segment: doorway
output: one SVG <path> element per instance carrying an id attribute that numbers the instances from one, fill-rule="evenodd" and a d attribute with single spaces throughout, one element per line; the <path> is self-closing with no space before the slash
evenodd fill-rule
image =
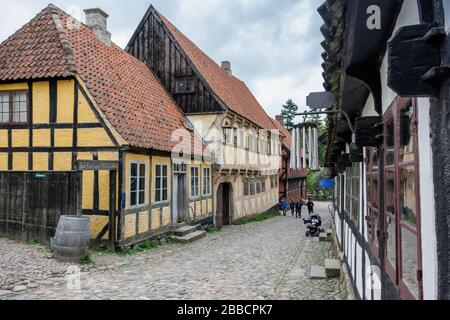
<path id="1" fill-rule="evenodd" d="M 217 196 L 217 204 L 216 225 L 219 227 L 226 226 L 231 224 L 231 217 L 232 189 L 230 183 L 223 183 L 219 185 Z"/>
<path id="2" fill-rule="evenodd" d="M 188 222 L 187 214 L 186 210 L 187 206 L 187 199 L 186 192 L 187 188 L 186 183 L 186 174 L 175 174 L 174 176 L 173 197 L 172 195 L 173 203 L 173 209 L 174 213 L 173 220 L 173 224 L 176 225 L 181 223 Z"/>

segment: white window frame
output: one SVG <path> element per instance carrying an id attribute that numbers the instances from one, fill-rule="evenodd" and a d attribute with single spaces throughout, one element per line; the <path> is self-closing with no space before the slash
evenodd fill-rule
<path id="1" fill-rule="evenodd" d="M 148 164 L 144 161 L 130 161 L 128 170 L 129 174 L 129 196 L 128 203 L 129 201 L 129 206 L 131 209 L 145 207 L 147 204 L 147 170 L 147 166 Z M 136 199 L 137 203 L 133 206 L 131 202 L 132 189 L 131 191 L 132 185 L 132 170 L 131 170 L 133 165 L 137 165 L 137 176 L 135 177 L 137 180 L 137 192 L 136 190 L 137 195 Z M 141 189 L 140 180 L 141 180 L 140 171 L 140 166 L 144 164 L 144 189 Z M 140 193 L 144 191 L 144 202 L 140 204 Z"/>
<path id="2" fill-rule="evenodd" d="M 169 194 L 169 168 L 170 168 L 169 164 L 165 163 L 155 163 L 154 168 L 154 179 L 155 187 L 154 194 L 155 204 L 158 204 L 165 203 L 169 202 L 170 197 Z M 158 189 L 157 185 L 156 181 L 158 177 L 156 174 L 156 169 L 159 165 L 161 167 L 160 184 L 159 188 Z M 163 188 L 163 182 L 164 178 L 167 179 L 167 188 Z M 163 167 L 167 167 L 167 176 L 163 176 Z M 165 190 L 167 190 L 167 199 L 163 199 L 164 191 Z M 159 189 L 159 191 L 161 200 L 157 201 L 157 197 L 156 196 Z"/>
<path id="3" fill-rule="evenodd" d="M 209 167 L 204 167 L 202 171 L 203 176 L 202 177 L 203 184 L 202 188 L 203 196 L 210 196 L 212 195 L 211 182 L 211 168 Z M 208 172 L 208 174 L 205 173 Z"/>
<path id="4" fill-rule="evenodd" d="M 200 197 L 200 166 L 191 166 L 190 171 L 190 195 L 191 199 L 196 199 Z M 194 170 L 197 169 L 197 183 L 196 185 L 192 182 L 194 182 L 193 170 Z M 194 194 L 193 192 L 195 188 L 196 186 L 197 193 L 198 194 Z"/>

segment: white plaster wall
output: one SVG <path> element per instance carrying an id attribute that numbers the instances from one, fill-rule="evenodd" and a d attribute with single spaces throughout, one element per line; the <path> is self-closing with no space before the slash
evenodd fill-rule
<path id="1" fill-rule="evenodd" d="M 421 226 L 422 250 L 423 279 L 424 299 L 431 300 L 437 299 L 437 251 L 435 217 L 436 219 L 435 208 L 432 157 L 430 134 L 430 100 L 427 98 L 420 98 L 418 101 L 418 131 L 419 153 L 420 198 Z"/>
<path id="2" fill-rule="evenodd" d="M 358 292 L 361 298 L 362 296 L 363 298 L 363 290 L 364 292 L 363 283 L 363 279 L 365 272 L 365 271 L 362 264 L 362 259 L 363 255 L 362 253 L 362 249 L 358 244 L 356 247 L 356 259 L 357 263 L 356 270 L 356 283 Z"/>
<path id="3" fill-rule="evenodd" d="M 369 272 L 368 272 L 370 264 L 370 260 L 368 254 L 365 254 L 366 267 L 366 271 L 365 269 L 364 272 L 363 276 L 365 277 L 366 281 L 365 292 L 366 300 L 371 300 L 372 298 L 372 292 L 370 282 L 372 281 L 372 277 L 371 277 Z"/>

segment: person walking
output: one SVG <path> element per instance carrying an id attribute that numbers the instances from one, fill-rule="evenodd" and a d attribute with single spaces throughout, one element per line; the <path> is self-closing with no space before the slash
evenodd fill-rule
<path id="1" fill-rule="evenodd" d="M 284 198 L 283 198 L 281 202 L 281 206 L 283 213 L 283 214 L 285 217 L 289 206 L 289 205 L 288 201 Z"/>
<path id="2" fill-rule="evenodd" d="M 300 201 L 296 203 L 296 218 L 300 218 L 301 220 L 302 216 L 302 208 L 304 204 L 303 200 L 301 198 Z"/>
<path id="3" fill-rule="evenodd" d="M 291 199 L 290 205 L 291 213 L 293 217 L 295 216 L 296 208 L 296 203 L 292 200 Z"/>
<path id="4" fill-rule="evenodd" d="M 309 196 L 308 201 L 308 203 L 307 204 L 309 216 L 311 216 L 314 212 L 314 203 Z"/>

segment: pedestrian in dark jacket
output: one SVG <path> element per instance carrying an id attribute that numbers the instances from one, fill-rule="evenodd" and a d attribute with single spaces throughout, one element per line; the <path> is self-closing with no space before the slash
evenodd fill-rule
<path id="1" fill-rule="evenodd" d="M 307 202 L 308 212 L 310 216 L 314 213 L 314 202 L 310 199 L 312 198 L 308 198 L 308 204 Z"/>
<path id="2" fill-rule="evenodd" d="M 303 200 L 300 200 L 300 201 L 296 203 L 296 218 L 301 218 L 302 216 L 302 208 L 304 204 Z"/>
<path id="3" fill-rule="evenodd" d="M 296 216 L 295 215 L 296 204 L 295 203 L 292 199 L 290 203 L 290 207 L 292 215 L 292 216 Z"/>

